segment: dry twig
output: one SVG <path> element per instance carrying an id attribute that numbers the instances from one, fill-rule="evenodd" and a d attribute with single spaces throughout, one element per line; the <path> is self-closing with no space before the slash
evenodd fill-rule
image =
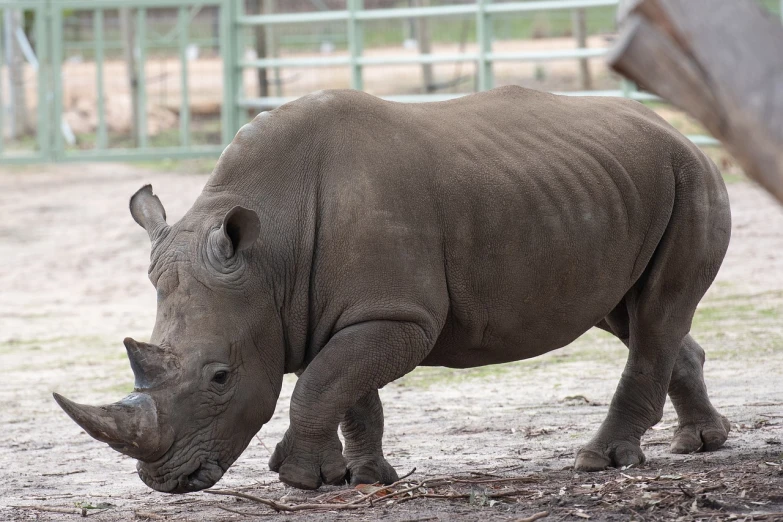
<path id="1" fill-rule="evenodd" d="M 265 505 L 273 509 L 278 512 L 289 512 L 311 510 L 342 510 L 357 509 L 363 506 L 351 504 L 306 504 L 292 505 L 284 504 L 271 500 L 231 490 L 204 490 L 205 493 L 228 496 L 245 499 Z"/>
<path id="2" fill-rule="evenodd" d="M 550 513 L 547 511 L 542 511 L 544 512 L 539 512 L 532 515 L 528 517 L 516 519 L 514 522 L 535 522 L 535 521 L 549 516 Z"/>
<path id="3" fill-rule="evenodd" d="M 455 483 L 478 484 L 488 484 L 508 482 L 517 482 L 532 483 L 541 482 L 541 479 L 537 477 L 525 476 L 515 477 L 492 479 L 477 480 L 471 479 L 458 478 L 450 479 Z"/>
<path id="4" fill-rule="evenodd" d="M 44 473 L 40 476 L 49 477 L 54 477 L 65 476 L 75 474 L 84 473 L 87 471 L 83 469 L 79 469 L 81 470 L 77 470 L 62 472 L 48 473 Z"/>
<path id="5" fill-rule="evenodd" d="M 240 515 L 246 518 L 250 517 L 269 516 L 276 516 L 272 513 L 259 513 L 245 512 L 237 510 L 232 509 L 215 503 L 215 506 L 222 510 L 236 514 Z"/>
<path id="6" fill-rule="evenodd" d="M 168 518 L 164 515 L 160 515 L 155 513 L 150 512 L 138 511 L 134 512 L 135 517 L 140 519 L 157 520 L 165 520 Z"/>
<path id="7" fill-rule="evenodd" d="M 25 509 L 35 510 L 39 511 L 56 513 L 67 514 L 72 514 L 79 515 L 83 517 L 87 517 L 87 510 L 83 508 L 75 508 L 56 507 L 37 505 L 13 505 L 12 508 Z"/>

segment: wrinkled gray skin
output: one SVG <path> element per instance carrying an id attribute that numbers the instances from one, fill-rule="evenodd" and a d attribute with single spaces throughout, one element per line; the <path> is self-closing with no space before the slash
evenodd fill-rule
<path id="1" fill-rule="evenodd" d="M 157 319 L 149 345 L 125 340 L 136 377 L 136 393 L 114 405 L 96 408 L 56 399 L 93 436 L 138 459 L 139 476 L 154 490 L 181 493 L 213 486 L 272 414 L 285 372 L 300 375 L 291 400 L 289 429 L 269 462 L 286 484 L 309 490 L 327 484 L 390 482 L 398 477 L 382 454 L 383 413 L 377 390 L 422 364 L 464 368 L 530 358 L 564 346 L 595 326 L 613 333 L 629 347 L 630 355 L 603 425 L 577 454 L 575 469 L 589 471 L 644 462 L 639 437 L 660 419 L 668 390 L 680 420 L 670 449 L 677 453 L 718 449 L 726 440 L 730 425 L 709 402 L 702 374 L 704 352 L 689 334 L 695 308 L 717 273 L 730 239 L 729 201 L 718 169 L 702 152 L 652 112 L 635 102 L 620 99 L 559 97 L 511 86 L 453 101 L 418 105 L 395 104 L 354 91 L 328 91 L 310 95 L 260 116 L 242 129 L 221 157 L 202 194 L 178 224 L 167 226 L 163 206 L 146 186 L 131 199 L 131 212 L 153 240 L 149 278 L 158 291 Z M 338 424 L 347 440 L 344 451 L 337 436 Z"/>

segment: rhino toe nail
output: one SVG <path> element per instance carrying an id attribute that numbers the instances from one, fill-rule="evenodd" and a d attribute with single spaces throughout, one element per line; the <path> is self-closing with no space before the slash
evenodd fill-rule
<path id="1" fill-rule="evenodd" d="M 678 454 L 688 454 L 698 452 L 702 446 L 702 442 L 700 438 L 689 434 L 682 434 L 675 437 L 670 446 L 671 453 Z"/>
<path id="2" fill-rule="evenodd" d="M 710 430 L 702 433 L 703 447 L 703 451 L 713 451 L 719 449 L 725 442 L 727 438 L 727 433 L 722 431 L 716 430 Z"/>
<path id="3" fill-rule="evenodd" d="M 592 450 L 580 450 L 576 458 L 574 469 L 578 471 L 601 471 L 607 469 L 611 464 L 610 459 Z"/>
<path id="4" fill-rule="evenodd" d="M 322 484 L 320 476 L 314 476 L 294 470 L 288 470 L 285 466 L 281 468 L 279 475 L 280 480 L 286 484 L 304 490 L 317 490 Z"/>

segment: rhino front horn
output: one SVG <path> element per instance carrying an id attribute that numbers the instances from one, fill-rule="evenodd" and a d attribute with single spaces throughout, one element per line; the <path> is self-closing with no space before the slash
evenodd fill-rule
<path id="1" fill-rule="evenodd" d="M 76 403 L 54 392 L 54 399 L 67 414 L 92 437 L 107 444 L 117 451 L 142 461 L 149 462 L 159 459 L 171 445 L 173 438 L 162 433 L 158 423 L 156 405 L 151 396 L 141 393 L 132 393 L 120 401 L 106 406 L 95 407 Z"/>

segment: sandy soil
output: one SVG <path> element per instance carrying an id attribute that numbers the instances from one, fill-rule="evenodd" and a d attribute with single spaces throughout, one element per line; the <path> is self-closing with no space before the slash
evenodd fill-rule
<path id="1" fill-rule="evenodd" d="M 733 431 L 725 448 L 715 453 L 675 456 L 666 451 L 677 420 L 669 404 L 663 419 L 642 441 L 649 461 L 643 468 L 587 474 L 569 470 L 578 447 L 590 437 L 603 418 L 625 361 L 625 348 L 602 332 L 591 332 L 567 348 L 530 361 L 465 371 L 423 368 L 382 389 L 387 421 L 386 452 L 401 474 L 416 468 L 412 480 L 441 475 L 527 477 L 515 494 L 493 499 L 491 495 L 509 493 L 498 484 L 453 483 L 450 490 L 472 495 L 468 498 L 385 503 L 350 513 L 319 513 L 317 520 L 514 520 L 545 510 L 553 514 L 546 520 L 713 519 L 776 519 L 783 510 L 783 209 L 754 186 L 733 176 L 729 186 L 734 216 L 734 235 L 724 267 L 697 314 L 693 332 L 708 352 L 706 376 L 715 405 L 732 420 Z M 146 233 L 131 220 L 126 199 L 142 184 L 151 181 L 167 208 L 170 223 L 179 218 L 201 190 L 205 175 L 166 173 L 125 165 L 89 165 L 6 168 L 0 171 L 0 325 L 0 519 L 66 519 L 78 516 L 82 509 L 96 520 L 163 519 L 241 520 L 246 518 L 312 520 L 312 513 L 279 515 L 259 504 L 201 493 L 173 497 L 151 491 L 135 476 L 135 463 L 90 438 L 57 407 L 50 395 L 55 390 L 83 403 L 116 401 L 133 386 L 121 339 L 127 335 L 146 340 L 154 323 L 155 293 L 146 276 L 149 246 Z M 285 489 L 267 469 L 268 455 L 287 427 L 288 402 L 295 379 L 287 377 L 276 414 L 217 486 L 293 503 L 339 490 L 344 499 L 358 494 L 349 488 L 326 488 L 314 494 Z"/>

